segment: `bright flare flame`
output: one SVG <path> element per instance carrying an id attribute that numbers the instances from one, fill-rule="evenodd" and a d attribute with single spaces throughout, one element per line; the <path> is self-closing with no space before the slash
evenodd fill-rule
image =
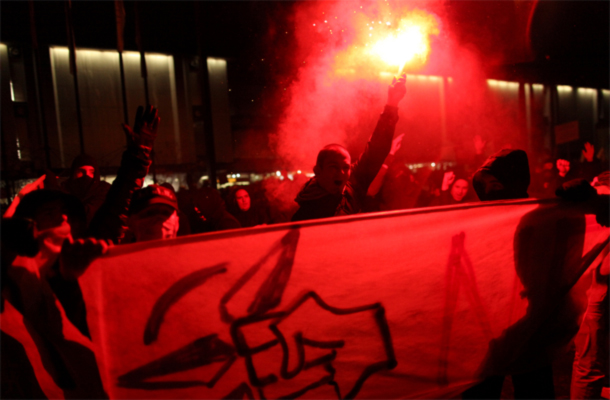
<path id="1" fill-rule="evenodd" d="M 373 47 L 371 53 L 379 56 L 386 64 L 398 67 L 399 75 L 406 64 L 417 58 L 425 62 L 430 51 L 430 47 L 427 35 L 423 30 L 421 26 L 411 26 L 406 29 L 404 33 L 395 35 L 393 34 L 377 42 Z"/>
<path id="2" fill-rule="evenodd" d="M 426 64 L 431 50 L 430 37 L 439 34 L 439 23 L 435 15 L 419 9 L 401 13 L 401 17 L 385 18 L 377 24 L 369 18 L 363 15 L 357 16 L 355 24 L 357 30 L 356 37 L 348 48 L 337 55 L 334 70 L 336 74 L 349 76 L 354 74 L 361 75 L 368 72 L 372 72 L 382 76 L 388 69 L 393 70 L 397 69 L 399 76 L 407 68 L 411 71 L 417 70 Z"/>

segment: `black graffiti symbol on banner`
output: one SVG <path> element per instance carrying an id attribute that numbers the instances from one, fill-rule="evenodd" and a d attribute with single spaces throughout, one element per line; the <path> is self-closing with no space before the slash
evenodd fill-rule
<path id="1" fill-rule="evenodd" d="M 214 334 L 202 337 L 159 358 L 119 376 L 117 386 L 127 388 L 152 390 L 185 388 L 200 386 L 211 388 L 227 373 L 238 358 L 244 358 L 249 381 L 238 384 L 225 398 L 254 398 L 253 390 L 257 391 L 261 398 L 266 398 L 265 390 L 281 380 L 289 380 L 308 370 L 317 367 L 322 368 L 322 376 L 300 388 L 277 397 L 282 398 L 295 398 L 324 385 L 329 385 L 338 398 L 354 398 L 370 376 L 379 371 L 393 369 L 397 364 L 390 332 L 383 306 L 379 303 L 347 308 L 339 308 L 329 305 L 313 290 L 299 296 L 285 309 L 277 310 L 290 279 L 300 233 L 298 229 L 292 229 L 283 237 L 259 260 L 240 277 L 220 300 L 219 309 L 220 319 L 227 324 L 233 344 L 227 343 Z M 354 381 L 345 391 L 335 379 L 336 371 L 332 364 L 346 344 L 344 340 L 306 338 L 300 330 L 292 334 L 296 350 L 296 363 L 291 363 L 288 343 L 280 325 L 296 313 L 306 302 L 315 306 L 320 310 L 339 317 L 336 324 L 341 324 L 340 317 L 365 313 L 371 314 L 371 328 L 375 329 L 385 355 L 383 360 L 371 360 Z M 153 307 L 144 332 L 144 344 L 148 345 L 156 341 L 166 312 L 189 292 L 200 287 L 215 276 L 227 272 L 228 264 L 224 263 L 209 267 L 203 268 L 187 275 L 176 282 L 158 298 Z M 244 316 L 235 317 L 228 312 L 227 305 L 236 294 L 257 274 L 270 258 L 277 254 L 278 258 L 274 267 L 261 284 Z M 155 381 L 151 379 L 218 363 L 209 380 Z M 272 348 L 281 348 L 280 370 L 276 372 L 261 376 L 255 365 L 254 356 L 259 357 Z M 255 347 L 249 347 L 246 340 L 247 333 L 245 328 L 268 329 L 275 338 Z M 307 348 L 327 351 L 323 355 L 310 359 L 306 357 Z"/>

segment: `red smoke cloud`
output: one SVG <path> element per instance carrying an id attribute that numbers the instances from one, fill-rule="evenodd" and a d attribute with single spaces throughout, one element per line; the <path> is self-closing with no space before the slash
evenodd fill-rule
<path id="1" fill-rule="evenodd" d="M 397 70 L 384 65 L 361 63 L 352 68 L 357 72 L 350 74 L 337 73 L 340 62 L 344 65 L 351 46 L 362 45 L 362 21 L 370 20 L 372 24 L 364 29 L 386 28 L 387 21 L 396 25 L 400 17 L 415 12 L 423 12 L 434 16 L 438 24 L 438 35 L 431 36 L 431 49 L 427 63 L 416 70 L 408 70 L 407 95 L 400 105 L 397 133 L 407 133 L 397 157 L 405 162 L 459 160 L 472 152 L 472 139 L 476 134 L 488 139 L 490 152 L 509 142 L 515 147 L 522 147 L 524 140 L 520 134 L 514 99 L 510 98 L 508 103 L 492 93 L 486 81 L 486 59 L 476 48 L 459 42 L 451 24 L 445 23 L 448 17 L 445 3 L 438 1 L 418 2 L 376 1 L 345 1 L 336 3 L 318 2 L 296 2 L 294 20 L 296 42 L 293 52 L 294 64 L 299 66 L 296 76 L 287 90 L 289 101 L 271 143 L 284 168 L 311 171 L 318 151 L 326 144 L 337 143 L 345 145 L 355 158 L 363 150 L 386 100 L 388 86 Z M 435 79 L 416 78 L 413 73 L 440 77 Z M 450 78 L 442 85 L 442 77 Z"/>

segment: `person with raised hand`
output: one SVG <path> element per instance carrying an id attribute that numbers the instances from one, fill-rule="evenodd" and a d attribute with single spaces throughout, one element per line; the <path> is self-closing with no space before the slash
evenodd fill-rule
<path id="1" fill-rule="evenodd" d="M 156 108 L 149 105 L 145 107 L 140 106 L 137 111 L 133 129 L 126 124 L 122 125 L 127 141 L 127 148 L 123 154 L 117 176 L 109 190 L 105 201 L 93 218 L 88 232 L 91 237 L 110 240 L 116 244 L 121 242 L 127 229 L 127 221 L 131 199 L 134 192 L 142 188 L 144 180 L 151 164 L 151 155 L 154 142 L 157 136 L 158 125 L 160 121 Z"/>
<path id="2" fill-rule="evenodd" d="M 365 201 L 367 191 L 374 179 L 391 149 L 395 128 L 398 118 L 398 104 L 406 94 L 406 77 L 404 73 L 397 81 L 395 77 L 388 89 L 388 99 L 387 104 L 366 147 L 357 162 L 352 164 L 351 155 L 345 147 L 339 144 L 329 144 L 319 151 L 314 169 L 315 177 L 309 180 L 294 200 L 299 204 L 299 208 L 291 219 L 297 221 L 336 216 L 354 214 L 361 211 Z"/>

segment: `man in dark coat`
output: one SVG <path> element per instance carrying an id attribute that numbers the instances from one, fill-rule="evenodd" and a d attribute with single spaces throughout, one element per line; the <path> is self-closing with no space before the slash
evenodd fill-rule
<path id="1" fill-rule="evenodd" d="M 315 177 L 308 181 L 295 200 L 299 204 L 299 208 L 293 216 L 291 221 L 298 221 L 359 213 L 363 206 L 368 188 L 374 179 L 390 150 L 395 129 L 398 118 L 398 104 L 406 92 L 406 76 L 402 75 L 399 80 L 394 79 L 388 90 L 388 102 L 364 151 L 357 162 L 352 165 L 350 153 L 342 146 L 338 144 L 331 144 L 324 147 L 318 154 L 316 164 L 314 168 Z"/>

